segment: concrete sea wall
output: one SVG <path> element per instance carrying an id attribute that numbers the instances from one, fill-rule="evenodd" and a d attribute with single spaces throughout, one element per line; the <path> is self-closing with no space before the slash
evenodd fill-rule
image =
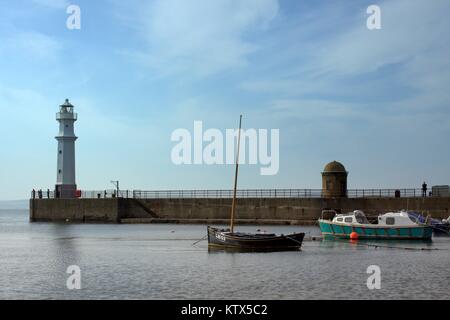
<path id="1" fill-rule="evenodd" d="M 120 206 L 121 206 L 120 199 L 114 199 L 30 199 L 30 221 L 52 221 L 57 222 L 61 221 L 84 222 L 93 222 L 116 223 L 120 223 L 120 215 L 123 211 Z"/>
<path id="2" fill-rule="evenodd" d="M 112 198 L 108 199 L 30 199 L 30 221 L 61 221 L 115 223 L 153 223 L 162 222 L 185 223 L 227 223 L 230 215 L 231 199 L 226 198 L 208 199 L 138 199 Z M 429 197 L 425 198 L 337 198 L 333 199 L 319 198 L 250 198 L 238 199 L 237 206 L 237 223 L 266 224 L 314 224 L 320 216 L 322 208 L 339 208 L 344 212 L 358 209 L 363 210 L 369 217 L 387 211 L 404 209 L 418 211 L 436 218 L 447 218 L 450 214 L 450 197 Z"/>

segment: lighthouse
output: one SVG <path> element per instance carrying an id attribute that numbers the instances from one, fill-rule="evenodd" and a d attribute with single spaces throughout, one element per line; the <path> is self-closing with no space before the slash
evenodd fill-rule
<path id="1" fill-rule="evenodd" d="M 75 142 L 77 138 L 74 132 L 74 123 L 77 119 L 77 114 L 73 112 L 74 107 L 67 98 L 64 104 L 60 105 L 60 110 L 56 115 L 56 119 L 59 123 L 59 134 L 55 137 L 58 142 L 57 169 L 56 196 L 62 198 L 74 198 L 76 193 L 75 162 Z"/>

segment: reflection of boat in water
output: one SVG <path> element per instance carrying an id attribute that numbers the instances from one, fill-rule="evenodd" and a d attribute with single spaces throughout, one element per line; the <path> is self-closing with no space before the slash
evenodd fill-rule
<path id="1" fill-rule="evenodd" d="M 230 229 L 220 229 L 208 226 L 207 230 L 208 244 L 209 247 L 213 247 L 227 249 L 258 251 L 275 251 L 298 250 L 301 248 L 302 243 L 305 233 L 296 233 L 288 235 L 282 235 L 258 233 L 255 234 L 251 233 L 234 232 L 234 220 L 236 204 L 236 196 L 237 182 L 239 163 L 239 157 L 241 130 L 242 115 L 240 117 L 238 136 L 238 146 L 237 150 L 233 197 L 230 224 Z"/>
<path id="2" fill-rule="evenodd" d="M 413 221 L 417 222 L 421 224 L 430 224 L 433 229 L 433 233 L 436 235 L 450 235 L 450 218 L 441 220 L 433 218 L 428 218 L 424 216 L 419 213 L 411 211 L 408 211 L 408 215 L 413 219 Z"/>
<path id="3" fill-rule="evenodd" d="M 378 216 L 377 223 L 370 223 L 363 212 L 359 210 L 343 214 L 338 214 L 333 209 L 334 217 L 332 220 L 319 219 L 319 226 L 324 237 L 350 238 L 380 240 L 381 239 L 389 240 L 393 239 L 398 240 L 427 240 L 431 239 L 433 228 L 429 225 L 417 222 L 410 217 L 408 213 L 404 211 L 398 212 L 391 212 Z M 331 210 L 326 210 L 328 214 Z M 322 215 L 326 212 L 324 210 Z"/>

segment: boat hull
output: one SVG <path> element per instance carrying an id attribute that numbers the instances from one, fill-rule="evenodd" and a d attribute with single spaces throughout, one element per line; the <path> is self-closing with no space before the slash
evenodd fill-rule
<path id="1" fill-rule="evenodd" d="M 301 247 L 305 233 L 298 233 L 286 235 L 275 235 L 255 234 L 231 233 L 217 228 L 209 227 L 208 225 L 208 243 L 209 247 L 214 248 L 230 249 L 248 251 L 276 251 L 299 250 Z"/>
<path id="2" fill-rule="evenodd" d="M 415 226 L 395 226 L 391 227 L 387 226 L 381 226 L 373 225 L 375 226 L 363 225 L 354 225 L 342 223 L 336 223 L 326 220 L 319 219 L 319 224 L 323 237 L 332 237 L 349 239 L 352 232 L 356 232 L 358 235 L 358 239 L 387 240 L 430 240 L 432 236 L 432 226 L 423 226 L 419 225 Z"/>
<path id="3" fill-rule="evenodd" d="M 429 219 L 421 214 L 416 212 L 410 211 L 408 213 L 414 222 L 415 221 L 424 224 L 428 221 L 428 223 L 432 226 L 434 235 L 450 235 L 450 225 L 449 223 L 445 223 L 437 219 L 431 218 Z"/>

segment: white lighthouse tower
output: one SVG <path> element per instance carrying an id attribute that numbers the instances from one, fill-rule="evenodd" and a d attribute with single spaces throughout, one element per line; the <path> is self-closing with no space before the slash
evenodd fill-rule
<path id="1" fill-rule="evenodd" d="M 61 105 L 59 111 L 56 115 L 56 119 L 59 123 L 59 134 L 55 137 L 58 142 L 57 174 L 56 191 L 56 197 L 65 198 L 74 198 L 76 193 L 75 164 L 75 142 L 77 138 L 74 132 L 74 123 L 77 119 L 77 114 L 72 111 L 74 107 L 67 98 L 64 104 Z"/>

